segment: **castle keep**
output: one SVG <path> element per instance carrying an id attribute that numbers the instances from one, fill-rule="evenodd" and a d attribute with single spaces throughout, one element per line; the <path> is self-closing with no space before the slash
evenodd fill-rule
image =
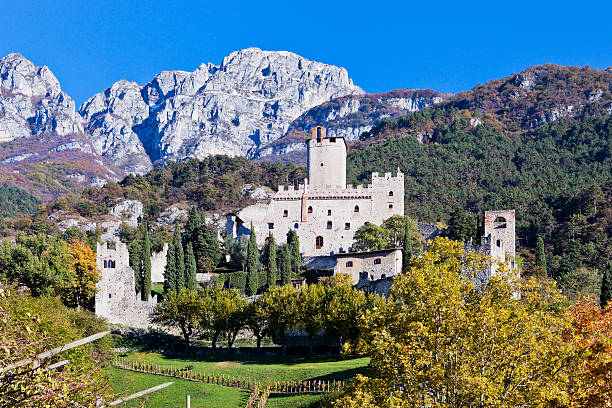
<path id="1" fill-rule="evenodd" d="M 367 222 L 379 225 L 386 219 L 394 215 L 404 215 L 404 175 L 398 170 L 394 177 L 390 172 L 380 177 L 378 173 L 372 173 L 370 185 L 346 186 L 346 143 L 343 137 L 327 137 L 325 128 L 319 126 L 312 129 L 310 138 L 307 142 L 308 164 L 308 176 L 298 188 L 281 186 L 268 203 L 259 203 L 245 208 L 234 214 L 227 214 L 227 237 L 234 237 L 250 233 L 250 224 L 253 223 L 259 246 L 263 245 L 270 231 L 277 240 L 282 241 L 290 229 L 294 229 L 300 238 L 300 249 L 303 256 L 312 256 L 331 255 L 350 251 L 355 231 Z"/>

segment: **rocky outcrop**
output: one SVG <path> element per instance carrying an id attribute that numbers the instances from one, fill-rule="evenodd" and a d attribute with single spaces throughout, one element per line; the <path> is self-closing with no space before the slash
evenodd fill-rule
<path id="1" fill-rule="evenodd" d="M 193 72 L 173 71 L 160 72 L 150 83 L 141 86 L 133 82 L 119 81 L 103 92 L 87 100 L 79 110 L 96 151 L 109 158 L 128 172 L 143 173 L 154 164 L 191 157 L 201 158 L 213 154 L 256 156 L 260 147 L 281 137 L 287 132 L 292 121 L 309 109 L 331 99 L 352 94 L 362 94 L 363 90 L 353 84 L 345 69 L 308 60 L 293 53 L 264 51 L 255 47 L 230 53 L 219 66 L 204 63 Z"/>
<path id="2" fill-rule="evenodd" d="M 84 133 L 79 118 L 75 111 L 75 105 L 73 101 L 66 93 L 61 90 L 59 82 L 47 66 L 36 66 L 20 54 L 12 53 L 0 59 L 0 141 L 8 141 L 19 138 L 52 133 L 62 136 L 78 133 Z M 89 146 L 80 146 L 86 150 Z"/>
<path id="3" fill-rule="evenodd" d="M 258 152 L 258 157 L 262 158 L 266 156 L 290 156 L 292 161 L 303 162 L 305 157 L 304 131 L 321 124 L 327 128 L 327 135 L 331 137 L 343 137 L 349 142 L 358 140 L 361 134 L 368 131 L 382 119 L 403 117 L 408 113 L 419 110 L 443 101 L 447 96 L 431 90 L 397 90 L 383 93 L 345 96 L 324 103 L 309 110 L 292 122 L 286 135 L 282 138 L 260 148 Z"/>
<path id="4" fill-rule="evenodd" d="M 28 191 L 42 199 L 51 199 L 70 192 L 78 191 L 84 186 L 100 185 L 109 180 L 115 180 L 123 177 L 123 172 L 95 153 L 95 149 L 85 135 L 81 124 L 82 118 L 76 113 L 74 101 L 61 88 L 58 81 L 49 68 L 45 66 L 36 66 L 20 54 L 9 54 L 0 60 L 0 144 L 0 183 L 7 183 Z"/>

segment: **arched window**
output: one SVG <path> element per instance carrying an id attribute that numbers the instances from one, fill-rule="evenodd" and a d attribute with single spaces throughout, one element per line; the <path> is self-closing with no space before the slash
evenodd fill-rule
<path id="1" fill-rule="evenodd" d="M 294 229 L 298 229 L 299 228 L 299 224 L 297 223 L 294 224 Z"/>
<path id="2" fill-rule="evenodd" d="M 312 206 L 309 206 L 307 210 L 307 211 L 309 214 L 313 212 L 313 210 Z"/>
<path id="3" fill-rule="evenodd" d="M 354 212 L 357 213 L 359 213 L 360 209 L 359 210 L 359 206 L 356 205 L 354 208 Z"/>
<path id="4" fill-rule="evenodd" d="M 496 242 L 496 246 L 499 247 L 501 247 L 501 241 L 499 238 Z"/>
<path id="5" fill-rule="evenodd" d="M 386 274 L 381 274 L 381 279 L 385 279 L 386 278 Z"/>
<path id="6" fill-rule="evenodd" d="M 116 261 L 112 260 L 110 262 L 109 260 L 110 266 L 110 268 L 115 268 L 115 262 Z"/>
<path id="7" fill-rule="evenodd" d="M 493 221 L 497 223 L 499 222 L 501 223 L 506 222 L 506 219 L 503 217 L 499 216 Z"/>
<path id="8" fill-rule="evenodd" d="M 332 221 L 327 221 L 327 229 L 332 229 Z"/>
<path id="9" fill-rule="evenodd" d="M 389 191 L 388 196 L 393 197 L 391 196 L 395 196 L 394 195 L 393 191 Z"/>
<path id="10" fill-rule="evenodd" d="M 288 211 L 286 208 L 283 212 L 283 217 L 286 217 L 284 218 L 288 217 Z"/>
<path id="11" fill-rule="evenodd" d="M 104 260 L 104 268 L 107 268 L 108 267 L 108 263 L 107 260 Z"/>
<path id="12" fill-rule="evenodd" d="M 330 209 L 328 209 L 328 211 L 327 215 L 330 216 L 332 215 L 332 210 Z"/>
<path id="13" fill-rule="evenodd" d="M 316 249 L 321 249 L 323 246 L 324 241 L 322 236 L 317 236 L 315 240 L 315 243 Z"/>
<path id="14" fill-rule="evenodd" d="M 381 260 L 380 258 L 376 258 L 374 261 L 374 264 L 377 265 L 381 264 Z"/>
<path id="15" fill-rule="evenodd" d="M 321 127 L 317 127 L 316 129 L 316 133 L 317 141 L 320 142 L 322 138 L 322 129 Z"/>
<path id="16" fill-rule="evenodd" d="M 346 263 L 346 267 L 353 267 L 353 261 L 349 261 L 347 262 Z"/>

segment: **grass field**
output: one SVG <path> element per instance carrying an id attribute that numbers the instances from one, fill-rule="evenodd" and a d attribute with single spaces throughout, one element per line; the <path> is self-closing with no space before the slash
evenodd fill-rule
<path id="1" fill-rule="evenodd" d="M 144 361 L 155 364 L 199 370 L 207 374 L 231 376 L 246 378 L 262 382 L 314 380 L 345 380 L 353 377 L 358 373 L 364 371 L 370 359 L 364 358 L 343 359 L 337 356 L 317 356 L 313 357 L 295 356 L 283 357 L 279 356 L 233 355 L 222 354 L 214 356 L 195 356 L 187 359 L 177 356 L 168 356 L 157 353 L 143 353 L 137 352 L 128 354 L 129 359 Z M 169 407 L 181 407 L 185 405 L 185 395 L 191 395 L 191 407 L 232 408 L 244 407 L 249 392 L 215 385 L 192 382 L 165 377 L 131 372 L 116 368 L 109 368 L 108 372 L 113 384 L 114 391 L 126 395 L 170 381 L 176 381 L 173 385 L 149 395 L 144 407 L 156 408 Z M 307 408 L 320 399 L 322 395 L 299 395 L 288 397 L 273 397 L 268 401 L 267 408 Z M 137 407 L 142 400 L 124 404 L 123 407 Z"/>
<path id="2" fill-rule="evenodd" d="M 369 358 L 360 358 L 342 359 L 336 355 L 324 356 L 289 356 L 285 357 L 279 356 L 233 355 L 223 354 L 187 357 L 152 353 L 135 352 L 128 355 L 130 359 L 143 361 L 164 366 L 172 366 L 178 368 L 187 368 L 200 371 L 206 374 L 232 376 L 239 377 L 244 379 L 249 378 L 259 382 L 318 380 L 346 380 L 363 371 L 369 362 Z"/>

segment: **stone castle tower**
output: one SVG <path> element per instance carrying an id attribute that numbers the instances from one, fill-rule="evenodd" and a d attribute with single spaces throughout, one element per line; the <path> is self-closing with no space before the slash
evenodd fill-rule
<path id="1" fill-rule="evenodd" d="M 133 269 L 129 265 L 129 252 L 126 244 L 118 241 L 111 243 L 97 243 L 96 261 L 101 274 L 101 279 L 98 283 L 95 298 L 95 307 L 96 315 L 107 319 L 109 323 L 123 324 L 134 327 L 145 328 L 149 326 L 148 316 L 157 303 L 156 296 L 151 296 L 147 302 L 141 300 L 140 294 L 135 291 L 135 277 Z"/>
<path id="2" fill-rule="evenodd" d="M 515 257 L 515 250 L 516 246 L 515 235 L 515 209 L 507 210 L 485 211 L 484 218 L 484 236 L 490 241 L 490 254 L 493 260 L 496 260 L 502 263 L 508 260 L 508 265 L 513 268 L 516 268 Z M 493 274 L 497 268 L 495 264 L 492 267 Z"/>
<path id="3" fill-rule="evenodd" d="M 259 203 L 227 215 L 226 232 L 228 237 L 235 237 L 250 234 L 250 225 L 252 221 L 257 237 L 258 244 L 262 247 L 269 233 L 273 234 L 278 242 L 283 242 L 288 231 L 293 228 L 299 237 L 301 254 L 306 256 L 331 255 L 350 251 L 353 243 L 354 233 L 367 222 L 379 225 L 386 219 L 394 215 L 404 215 L 404 175 L 398 168 L 396 176 L 386 172 L 383 177 L 376 173 L 371 174 L 371 185 L 346 186 L 346 143 L 343 137 L 327 137 L 325 128 L 318 126 L 311 130 L 310 136 L 306 142 L 308 155 L 308 178 L 296 188 L 292 185 L 279 187 L 269 203 Z"/>
<path id="4" fill-rule="evenodd" d="M 315 189 L 335 188 L 342 189 L 346 189 L 346 144 L 344 138 L 326 137 L 326 129 L 320 125 L 311 130 L 311 139 L 307 141 L 307 151 L 308 185 Z"/>

